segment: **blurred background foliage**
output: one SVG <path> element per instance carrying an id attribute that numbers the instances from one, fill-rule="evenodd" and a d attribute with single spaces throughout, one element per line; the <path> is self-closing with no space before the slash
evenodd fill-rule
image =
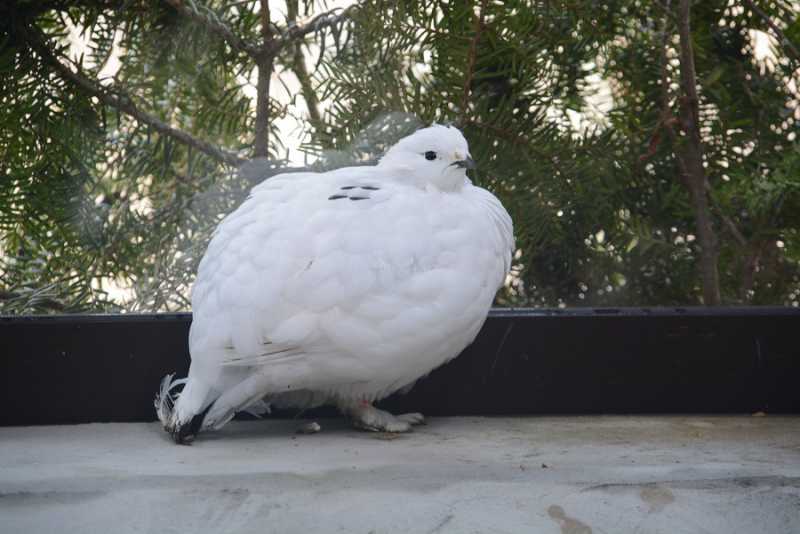
<path id="1" fill-rule="evenodd" d="M 689 126 L 682 117 L 679 1 L 362 1 L 357 4 L 258 0 L 106 0 L 101 2 L 10 0 L 0 5 L 0 313 L 155 311 L 189 310 L 192 277 L 215 225 L 245 197 L 250 187 L 277 172 L 299 167 L 322 169 L 373 162 L 395 139 L 433 121 L 461 126 L 479 166 L 472 180 L 498 194 L 515 221 L 518 250 L 512 275 L 497 300 L 503 306 L 697 305 L 705 303 L 697 217 L 679 156 L 696 126 L 701 144 L 704 187 L 722 304 L 798 305 L 800 289 L 800 142 L 797 138 L 800 25 L 797 0 L 705 0 L 692 3 L 690 20 L 700 123 Z"/>

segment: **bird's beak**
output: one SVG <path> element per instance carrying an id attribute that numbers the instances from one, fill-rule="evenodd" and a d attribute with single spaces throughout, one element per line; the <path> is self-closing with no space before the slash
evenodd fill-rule
<path id="1" fill-rule="evenodd" d="M 475 169 L 477 166 L 475 162 L 472 158 L 468 157 L 462 160 L 456 161 L 452 164 L 458 167 L 466 169 Z"/>

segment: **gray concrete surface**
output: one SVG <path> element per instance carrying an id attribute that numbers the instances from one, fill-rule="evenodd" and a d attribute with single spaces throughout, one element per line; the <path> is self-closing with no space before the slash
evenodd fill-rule
<path id="1" fill-rule="evenodd" d="M 397 436 L 353 431 L 340 420 L 322 420 L 321 434 L 294 435 L 299 421 L 236 422 L 188 447 L 173 445 L 155 423 L 0 428 L 0 532 L 5 533 L 296 533 L 626 533 L 800 533 L 800 417 L 673 417 L 457 418 L 434 419 L 411 434 Z"/>

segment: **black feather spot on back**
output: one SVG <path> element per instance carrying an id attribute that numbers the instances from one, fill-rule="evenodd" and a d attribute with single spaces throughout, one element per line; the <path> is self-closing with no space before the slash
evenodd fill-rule
<path id="1" fill-rule="evenodd" d="M 370 197 L 352 196 L 348 198 L 353 201 L 369 199 Z"/>
<path id="2" fill-rule="evenodd" d="M 374 186 L 361 186 L 362 191 L 363 190 L 367 190 L 372 191 L 378 190 L 381 188 Z"/>
<path id="3" fill-rule="evenodd" d="M 343 186 L 339 189 L 344 190 L 350 190 L 356 188 L 356 186 L 351 185 L 349 186 Z"/>
<path id="4" fill-rule="evenodd" d="M 336 194 L 329 197 L 328 196 L 328 200 L 333 200 L 347 198 L 349 197 L 346 195 L 345 195 Z"/>

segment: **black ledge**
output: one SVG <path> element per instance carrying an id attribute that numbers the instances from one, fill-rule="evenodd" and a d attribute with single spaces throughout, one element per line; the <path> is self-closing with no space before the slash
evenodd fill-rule
<path id="1" fill-rule="evenodd" d="M 477 340 L 457 358 L 418 382 L 410 393 L 387 398 L 382 405 L 396 411 L 420 411 L 429 415 L 619 414 L 666 413 L 800 413 L 800 309 L 783 307 L 493 309 Z M 2 377 L 0 425 L 16 425 L 155 420 L 152 400 L 163 375 L 174 372 L 185 377 L 189 362 L 187 339 L 191 314 L 124 314 L 106 315 L 0 316 L 0 373 Z"/>

